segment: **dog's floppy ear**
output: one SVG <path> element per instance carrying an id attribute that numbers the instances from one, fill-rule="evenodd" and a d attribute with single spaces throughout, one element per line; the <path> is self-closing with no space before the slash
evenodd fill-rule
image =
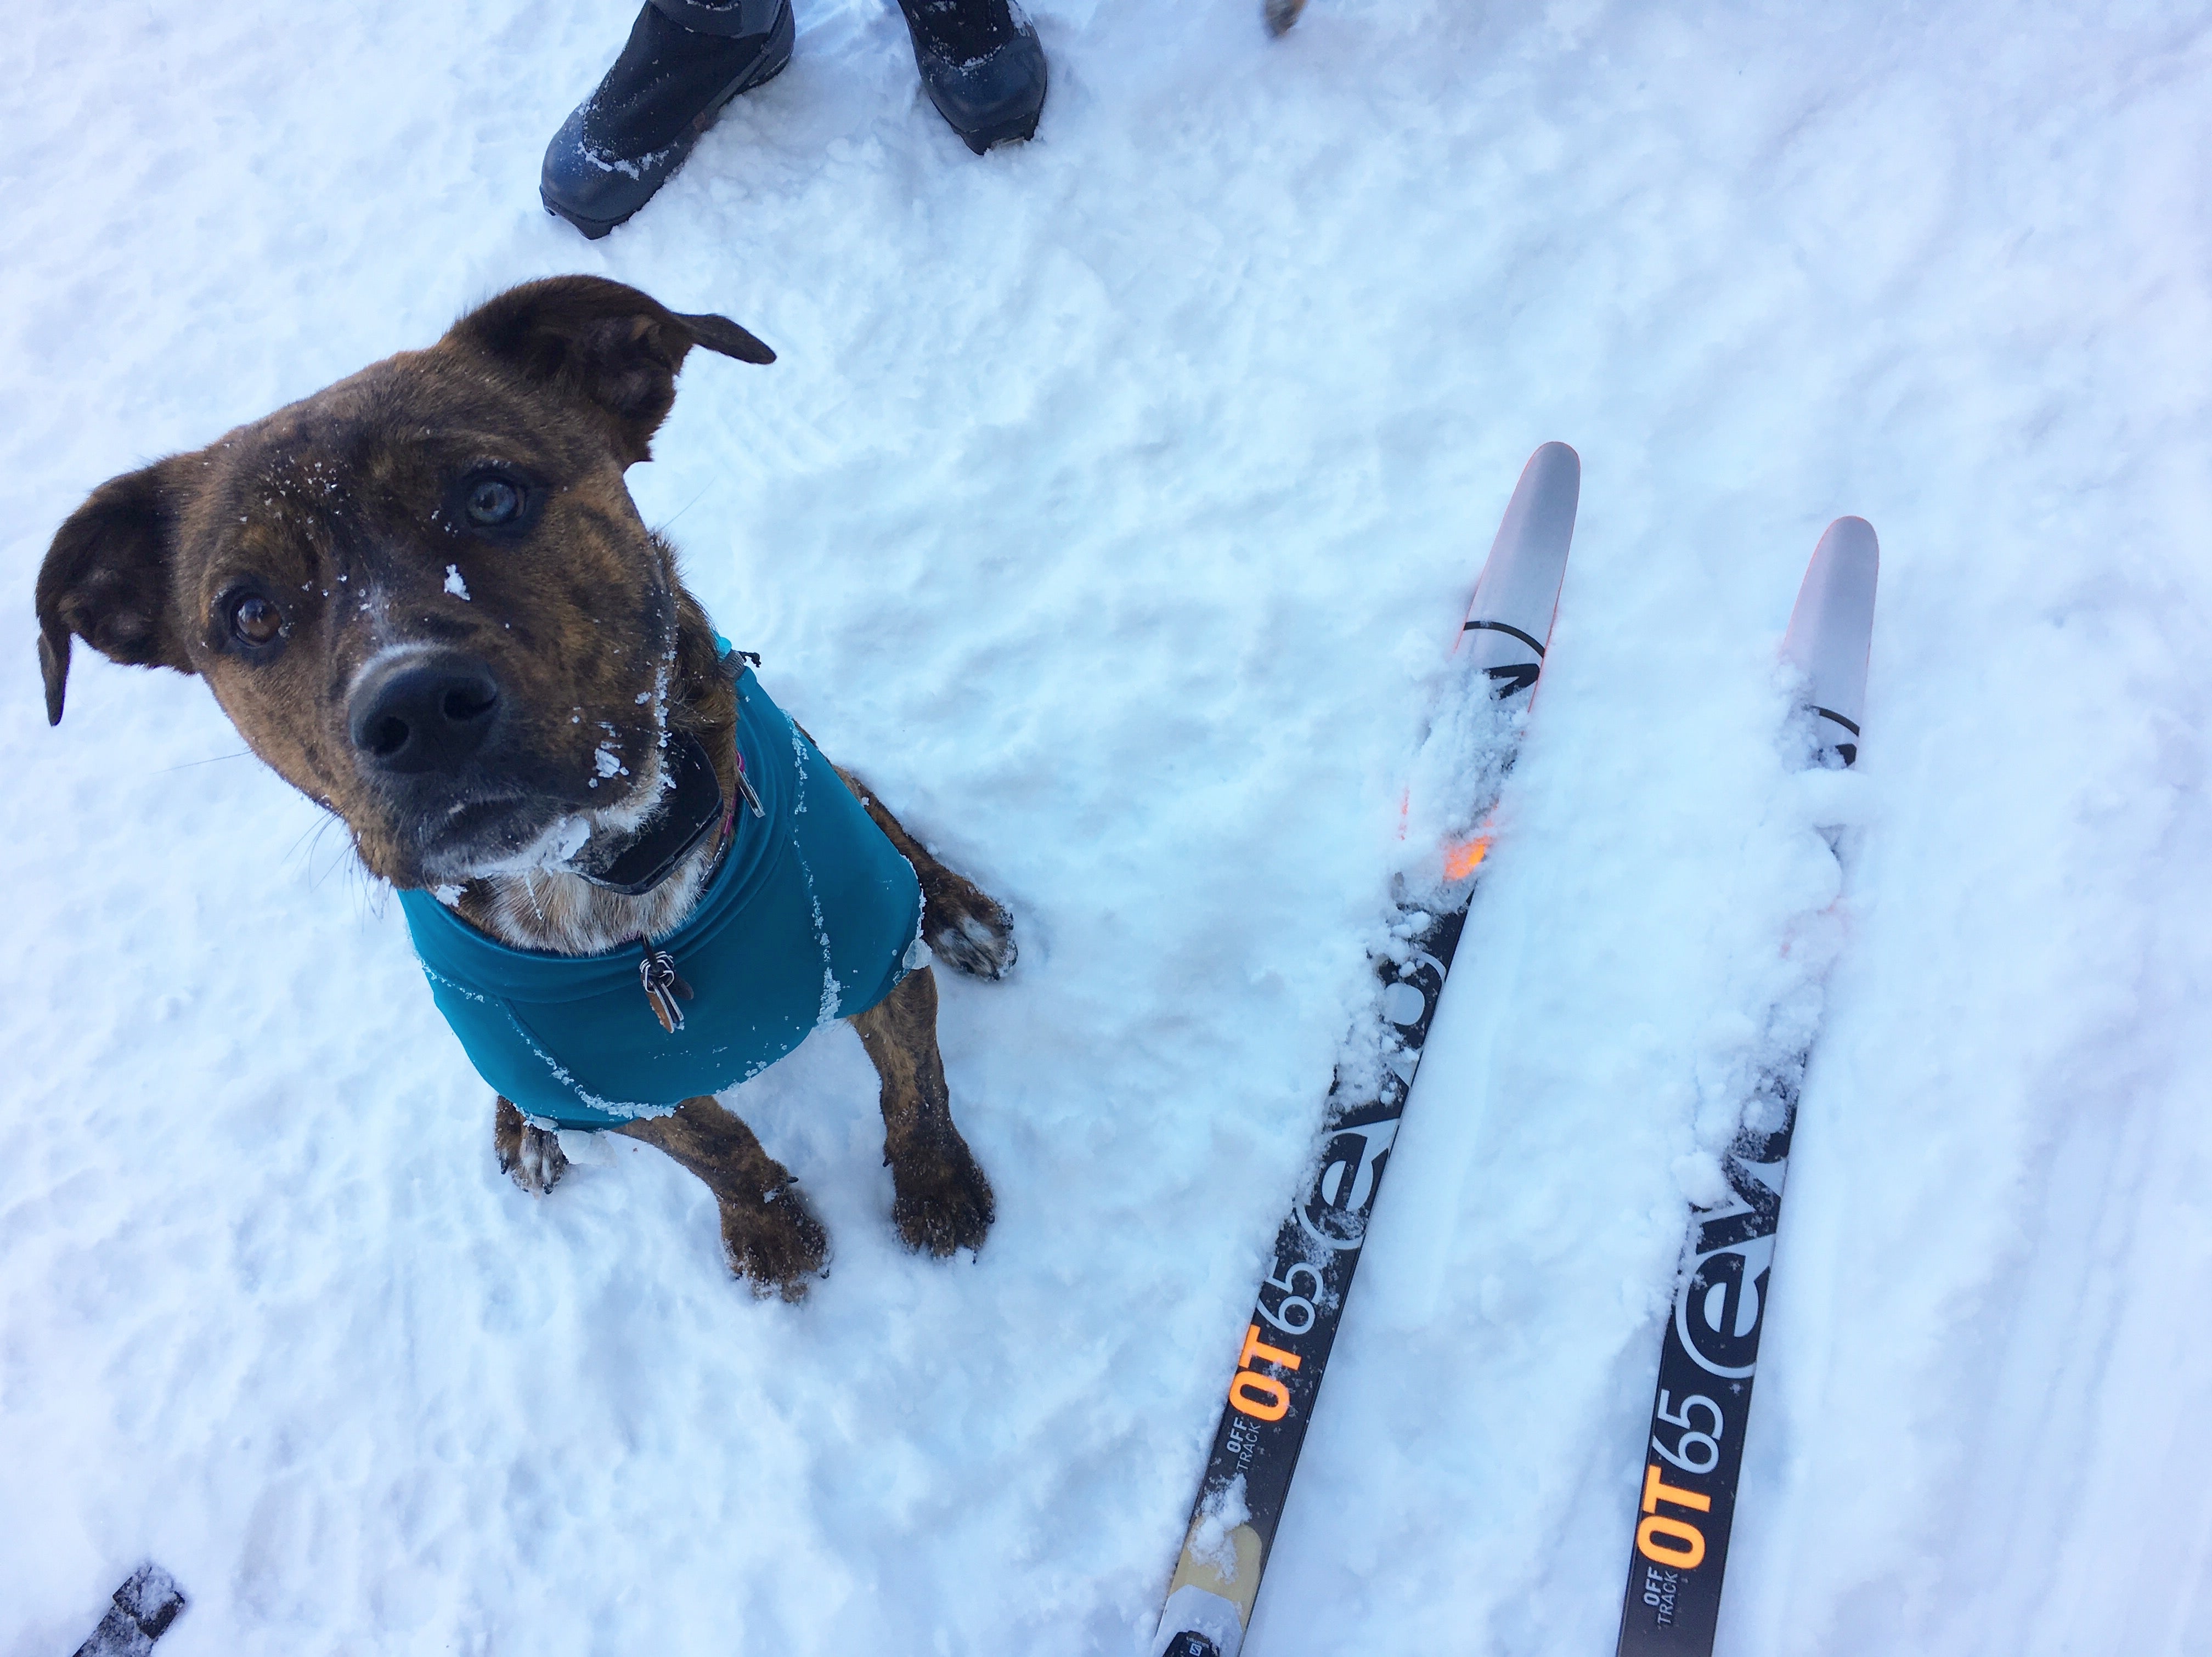
<path id="1" fill-rule="evenodd" d="M 118 663 L 195 671 L 173 623 L 172 570 L 175 500 L 173 461 L 164 461 L 105 483 L 64 522 L 55 536 L 36 581 L 35 604 L 40 632 L 38 645 L 50 725 L 59 723 L 74 634 Z"/>
<path id="2" fill-rule="evenodd" d="M 480 351 L 518 370 L 526 377 L 585 401 L 606 415 L 624 464 L 649 458 L 649 441 L 674 402 L 674 378 L 694 344 L 756 365 L 774 362 L 775 352 L 744 329 L 720 315 L 676 313 L 635 288 L 602 277 L 573 276 L 541 280 L 510 289 L 461 319 L 441 343 Z"/>

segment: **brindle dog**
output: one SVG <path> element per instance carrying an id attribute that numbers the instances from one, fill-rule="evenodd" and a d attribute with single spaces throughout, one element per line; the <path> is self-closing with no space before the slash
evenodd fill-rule
<path id="1" fill-rule="evenodd" d="M 255 754 L 348 825 L 366 868 L 396 886 L 459 888 L 454 908 L 481 931 L 521 947 L 582 955 L 670 932 L 696 901 L 720 839 L 711 835 L 655 889 L 625 896 L 566 868 L 568 858 L 616 851 L 649 822 L 662 796 L 660 722 L 700 738 L 726 800 L 735 787 L 735 694 L 706 615 L 681 584 L 672 548 L 641 523 L 623 482 L 673 404 L 676 375 L 692 346 L 763 365 L 774 352 L 726 318 L 673 313 L 637 289 L 574 276 L 520 286 L 467 314 L 428 350 L 399 354 L 215 442 L 105 483 L 58 531 L 36 586 L 49 719 L 59 722 L 73 634 L 114 660 L 200 675 Z M 941 1255 L 980 1246 L 994 1217 L 993 1192 L 952 1120 L 935 1030 L 936 986 L 927 966 L 853 1023 L 878 1072 L 896 1227 L 908 1246 Z M 732 1269 L 760 1291 L 797 1300 L 826 1266 L 827 1238 L 792 1179 L 740 1120 L 706 1096 L 617 1130 L 659 1147 L 714 1192 Z M 1016 956 L 1005 908 L 929 854 L 855 777 L 840 774 L 920 877 L 926 938 L 940 961 L 995 979 Z M 498 1099 L 494 1139 L 500 1163 L 526 1191 L 548 1192 L 566 1167 L 557 1141 Z M 619 799 L 588 785 L 610 746 L 633 780 Z"/>

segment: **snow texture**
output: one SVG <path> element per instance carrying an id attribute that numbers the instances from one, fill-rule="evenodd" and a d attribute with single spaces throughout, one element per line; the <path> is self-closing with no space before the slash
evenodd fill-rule
<path id="1" fill-rule="evenodd" d="M 1705 1194 L 1776 994 L 1810 982 L 1780 945 L 1838 895 L 1823 1035 L 1807 1077 L 1721 1637 L 1727 1654 L 2154 1654 L 2212 1650 L 2212 30 L 2201 7 L 1319 1 L 1276 43 L 1249 4 L 1039 0 L 1054 89 L 1036 143 L 976 160 L 926 105 L 896 12 L 875 0 L 803 0 L 792 69 L 736 106 L 638 221 L 592 245 L 538 209 L 541 147 L 623 39 L 630 0 L 398 0 L 380 4 L 9 8 L 0 503 L 21 656 L 0 686 L 1 838 L 31 849 L 9 880 L 0 1235 L 0 1654 L 70 1651 L 140 1559 L 161 1559 L 192 1598 L 162 1654 L 1129 1654 L 1155 1617 L 1262 1259 L 1310 1141 L 1388 892 L 1400 800 L 1470 581 L 1529 450 L 1559 437 L 1584 459 L 1581 520 L 1549 665 L 1257 1613 L 1252 1653 L 1601 1653 L 1612 1642 L 1653 1373 L 1688 1199 Z M 1006 983 L 944 982 L 943 1041 L 960 1118 L 998 1190 L 998 1228 L 974 1261 L 915 1259 L 895 1241 L 869 1067 L 849 1030 L 825 1029 L 732 1101 L 804 1180 L 836 1238 L 835 1272 L 802 1308 L 756 1301 L 727 1278 L 706 1190 L 653 1151 L 607 1138 L 544 1201 L 496 1173 L 489 1100 L 431 1005 L 398 918 L 315 810 L 251 759 L 197 683 L 79 658 L 64 725 L 46 730 L 30 649 L 30 583 L 52 530 L 98 483 L 412 346 L 511 282 L 595 270 L 752 327 L 781 353 L 766 371 L 700 357 L 635 494 L 780 701 L 1018 918 L 1023 959 Z M 1778 758 L 1779 634 L 1821 526 L 1847 511 L 1872 519 L 1886 554 L 1860 773 L 1794 780 Z M 1816 822 L 1849 822 L 1841 884 Z"/>

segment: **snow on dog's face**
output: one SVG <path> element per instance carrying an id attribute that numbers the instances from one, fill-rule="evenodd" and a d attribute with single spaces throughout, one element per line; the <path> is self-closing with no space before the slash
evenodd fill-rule
<path id="1" fill-rule="evenodd" d="M 623 481 L 673 403 L 675 375 L 692 345 L 762 364 L 774 353 L 726 318 L 672 313 L 635 288 L 579 276 L 514 288 L 465 317 L 429 350 L 398 355 L 192 452 L 104 483 L 60 529 L 38 578 L 37 606 L 50 720 L 59 721 L 73 634 L 115 660 L 200 674 L 256 754 L 349 823 L 367 867 L 398 885 L 421 886 L 561 861 L 600 829 L 634 827 L 657 804 L 680 591 L 670 552 L 640 521 Z"/>

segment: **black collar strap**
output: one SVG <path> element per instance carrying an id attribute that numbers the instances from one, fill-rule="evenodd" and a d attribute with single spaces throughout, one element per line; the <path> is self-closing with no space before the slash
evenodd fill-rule
<path id="1" fill-rule="evenodd" d="M 593 885 L 628 895 L 644 895 L 665 880 L 725 816 L 725 803 L 707 750 L 694 736 L 671 732 L 665 752 L 674 786 L 664 789 L 662 806 L 630 839 L 603 852 L 587 846 L 568 866 Z"/>

